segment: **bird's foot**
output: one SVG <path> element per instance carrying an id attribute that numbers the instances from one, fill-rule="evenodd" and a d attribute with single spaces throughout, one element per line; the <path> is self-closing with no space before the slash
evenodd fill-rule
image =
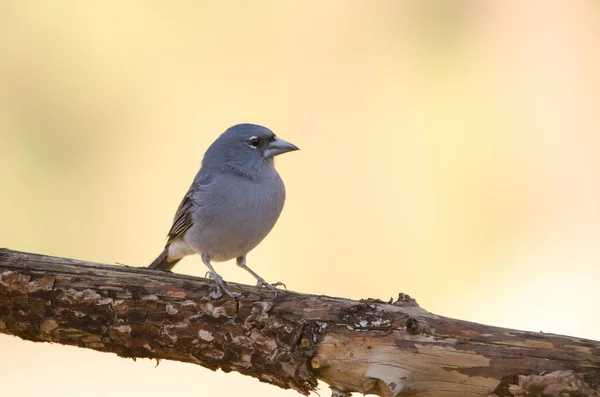
<path id="1" fill-rule="evenodd" d="M 213 278 L 211 271 L 207 271 L 205 274 L 204 278 L 210 279 L 214 279 Z M 234 286 L 237 285 L 233 282 L 228 282 L 224 280 L 223 279 L 224 284 L 228 286 Z"/>
<path id="2" fill-rule="evenodd" d="M 223 292 L 229 296 L 235 299 L 240 297 L 243 295 L 240 293 L 232 292 L 228 290 L 221 276 L 216 273 L 208 271 L 205 278 L 209 278 L 215 280 L 215 290 L 208 295 L 213 299 L 217 300 L 223 296 Z"/>
<path id="3" fill-rule="evenodd" d="M 277 287 L 279 286 L 283 286 L 286 291 L 288 289 L 287 288 L 285 284 L 281 282 L 276 282 L 272 284 L 268 283 L 261 277 L 257 277 L 257 282 L 256 286 L 258 291 L 263 286 L 273 291 L 276 298 L 278 292 Z"/>

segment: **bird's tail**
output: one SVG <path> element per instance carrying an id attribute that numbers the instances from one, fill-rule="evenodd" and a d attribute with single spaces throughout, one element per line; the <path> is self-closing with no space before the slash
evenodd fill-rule
<path id="1" fill-rule="evenodd" d="M 171 270 L 172 268 L 180 259 L 177 259 L 170 262 L 168 260 L 168 247 L 166 247 L 163 251 L 148 267 L 148 268 L 152 269 L 167 270 Z"/>

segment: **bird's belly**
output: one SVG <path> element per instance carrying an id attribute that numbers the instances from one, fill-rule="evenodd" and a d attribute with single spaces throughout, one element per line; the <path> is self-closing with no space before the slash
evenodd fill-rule
<path id="1" fill-rule="evenodd" d="M 274 226 L 281 212 L 283 206 L 284 196 L 275 195 L 268 192 L 254 192 L 246 189 L 245 194 L 229 195 L 212 206 L 205 205 L 196 212 L 194 224 L 186 233 L 184 238 L 187 244 L 197 252 L 208 254 L 213 261 L 224 261 L 245 255 L 254 248 L 264 239 Z"/>
<path id="2" fill-rule="evenodd" d="M 245 255 L 254 248 L 266 237 L 272 226 L 266 230 L 258 228 L 254 228 L 250 229 L 238 226 L 224 227 L 227 225 L 222 225 L 223 227 L 207 229 L 205 227 L 197 236 L 193 237 L 193 230 L 188 231 L 185 236 L 192 235 L 192 240 L 187 244 L 194 248 L 197 252 L 203 253 L 207 253 L 212 260 L 217 261 L 225 261 Z"/>

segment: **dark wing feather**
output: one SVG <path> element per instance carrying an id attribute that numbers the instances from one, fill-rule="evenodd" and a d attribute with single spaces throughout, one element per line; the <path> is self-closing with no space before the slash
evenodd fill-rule
<path id="1" fill-rule="evenodd" d="M 168 234 L 167 246 L 175 239 L 182 236 L 193 224 L 193 219 L 192 214 L 195 209 L 203 204 L 194 201 L 194 196 L 197 196 L 201 191 L 205 191 L 213 179 L 213 177 L 207 172 L 201 170 L 196 177 L 182 201 L 177 211 L 171 228 Z"/>
<path id="2" fill-rule="evenodd" d="M 193 224 L 192 214 L 193 208 L 193 203 L 194 183 L 192 185 L 184 197 L 178 209 L 174 218 L 173 224 L 168 234 L 167 242 L 167 246 L 174 240 L 184 234 Z"/>

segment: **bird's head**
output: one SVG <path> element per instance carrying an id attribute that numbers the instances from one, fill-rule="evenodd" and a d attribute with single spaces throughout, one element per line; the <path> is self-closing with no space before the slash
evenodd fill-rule
<path id="1" fill-rule="evenodd" d="M 203 166 L 212 167 L 225 167 L 239 174 L 255 178 L 262 170 L 273 167 L 273 156 L 300 149 L 298 147 L 278 137 L 268 128 L 253 124 L 238 124 L 225 131 L 208 149 L 203 160 Z"/>

